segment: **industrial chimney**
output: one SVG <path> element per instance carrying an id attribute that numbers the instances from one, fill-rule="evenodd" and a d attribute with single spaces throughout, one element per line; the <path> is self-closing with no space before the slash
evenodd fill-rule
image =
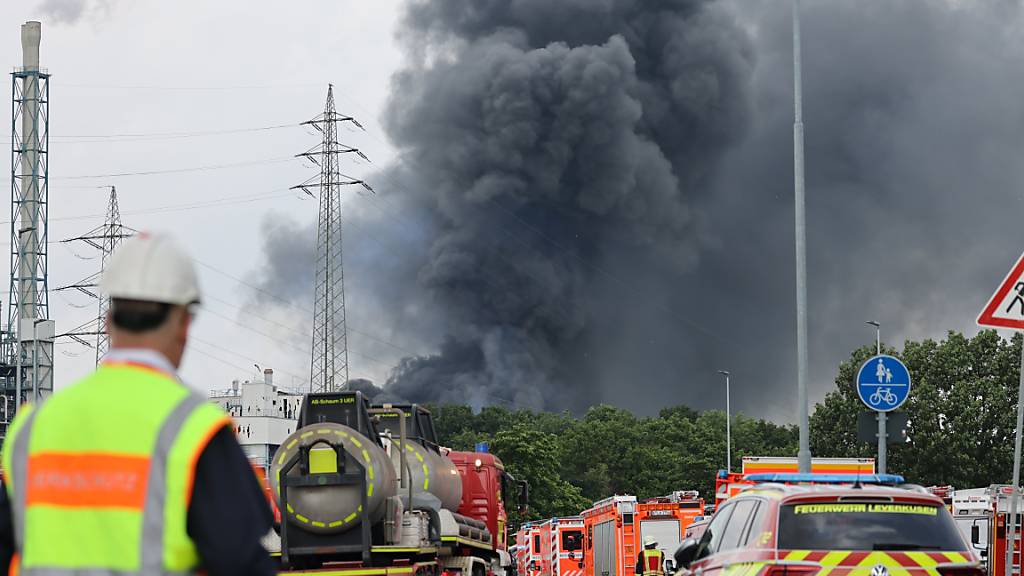
<path id="1" fill-rule="evenodd" d="M 273 368 L 266 368 L 264 371 L 264 383 L 269 386 L 273 386 Z"/>
<path id="2" fill-rule="evenodd" d="M 49 75 L 40 65 L 41 23 L 30 20 L 21 26 L 23 65 L 12 73 L 15 117 L 20 120 L 12 123 L 12 140 L 14 144 L 11 179 L 12 220 L 11 225 L 11 247 L 17 263 L 12 269 L 9 299 L 8 329 L 15 333 L 16 339 L 6 351 L 15 365 L 16 405 L 26 400 L 22 392 L 27 389 L 32 391 L 28 400 L 38 401 L 50 395 L 53 389 L 53 343 L 56 325 L 49 317 L 47 287 L 47 251 L 43 239 L 47 238 L 48 172 L 48 130 Z"/>

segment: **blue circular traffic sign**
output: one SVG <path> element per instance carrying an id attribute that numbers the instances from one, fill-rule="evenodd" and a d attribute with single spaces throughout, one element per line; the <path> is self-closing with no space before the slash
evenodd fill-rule
<path id="1" fill-rule="evenodd" d="M 894 410 L 904 403 L 909 394 L 911 383 L 909 371 L 901 361 L 894 357 L 887 355 L 879 355 L 873 357 L 863 364 L 857 375 L 856 384 L 858 394 L 863 403 L 870 409 L 881 412 L 886 412 Z"/>

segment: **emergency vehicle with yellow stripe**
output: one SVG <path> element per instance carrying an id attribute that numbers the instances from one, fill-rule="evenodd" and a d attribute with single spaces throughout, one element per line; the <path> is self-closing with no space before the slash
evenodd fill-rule
<path id="1" fill-rule="evenodd" d="M 779 475 L 772 477 L 773 482 L 749 487 L 727 501 L 718 509 L 699 540 L 686 540 L 673 557 L 683 576 L 985 576 L 978 559 L 957 527 L 941 499 L 918 487 L 901 487 L 904 479 L 895 475 L 865 477 L 834 475 L 830 478 L 806 474 Z M 879 482 L 893 485 L 870 485 L 866 482 Z"/>
<path id="2" fill-rule="evenodd" d="M 743 457 L 741 472 L 729 473 L 720 469 L 716 478 L 716 506 L 756 483 L 746 478 L 749 474 L 798 474 L 798 459 L 790 457 Z M 832 474 L 871 475 L 875 474 L 875 460 L 871 458 L 812 458 L 810 474 Z"/>

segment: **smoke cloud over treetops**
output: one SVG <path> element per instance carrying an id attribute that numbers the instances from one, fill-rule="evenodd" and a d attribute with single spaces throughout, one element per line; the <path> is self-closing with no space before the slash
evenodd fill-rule
<path id="1" fill-rule="evenodd" d="M 411 51 L 426 56 L 396 77 L 388 121 L 390 132 L 412 169 L 437 223 L 427 259 L 417 277 L 449 318 L 439 354 L 403 359 L 387 383 L 389 393 L 414 400 L 507 402 L 539 408 L 585 406 L 610 344 L 630 335 L 604 286 L 622 282 L 623 298 L 631 299 L 632 275 L 616 263 L 626 259 L 669 283 L 691 268 L 696 258 L 698 222 L 690 206 L 722 150 L 743 134 L 748 114 L 747 82 L 753 59 L 748 41 L 733 19 L 705 1 L 500 1 L 482 2 L 432 2 L 412 4 L 405 20 Z"/>
<path id="2" fill-rule="evenodd" d="M 457 3 L 439 0 L 410 3 L 399 38 L 407 45 L 408 65 L 396 76 L 384 122 L 401 160 L 379 176 L 378 196 L 401 217 L 365 218 L 364 226 L 407 249 L 382 255 L 376 246 L 360 247 L 347 231 L 346 278 L 382 327 L 414 335 L 438 352 L 401 359 L 384 385 L 385 394 L 410 400 L 578 409 L 603 401 L 648 413 L 680 401 L 702 409 L 725 404 L 716 369 L 732 370 L 734 407 L 758 415 L 791 419 L 794 375 L 791 36 L 789 4 L 756 0 L 486 0 Z M 942 0 L 835 2 L 803 2 L 812 398 L 821 398 L 849 350 L 874 339 L 865 319 L 881 320 L 884 340 L 893 344 L 970 327 L 977 310 L 1022 246 L 1020 215 L 1022 84 L 1006 73 L 1024 64 L 1017 7 L 999 1 L 978 6 Z"/>

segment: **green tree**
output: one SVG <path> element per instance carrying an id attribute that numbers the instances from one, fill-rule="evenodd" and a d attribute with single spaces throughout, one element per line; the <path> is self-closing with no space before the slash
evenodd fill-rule
<path id="1" fill-rule="evenodd" d="M 574 515 L 589 506 L 589 501 L 582 496 L 579 488 L 565 481 L 559 474 L 559 451 L 556 437 L 522 423 L 518 423 L 495 434 L 491 447 L 492 452 L 500 458 L 510 473 L 517 478 L 529 481 L 531 506 L 527 518 L 513 517 L 513 524 L 529 519 Z"/>
<path id="2" fill-rule="evenodd" d="M 993 331 L 982 331 L 972 339 L 953 331 L 942 341 L 907 342 L 901 355 L 892 350 L 886 352 L 898 356 L 908 365 L 913 383 L 907 402 L 900 408 L 908 414 L 908 442 L 889 446 L 888 471 L 902 473 L 911 482 L 923 484 L 950 484 L 960 488 L 985 486 L 1009 481 L 1012 470 L 1012 444 L 1014 432 L 1021 338 L 1019 334 L 1010 341 L 1003 340 Z M 866 410 L 856 394 L 854 383 L 856 371 L 874 352 L 872 347 L 857 349 L 839 368 L 835 389 L 817 406 L 811 419 L 812 453 L 816 456 L 876 456 L 876 444 L 858 442 L 856 436 L 857 413 Z"/>

